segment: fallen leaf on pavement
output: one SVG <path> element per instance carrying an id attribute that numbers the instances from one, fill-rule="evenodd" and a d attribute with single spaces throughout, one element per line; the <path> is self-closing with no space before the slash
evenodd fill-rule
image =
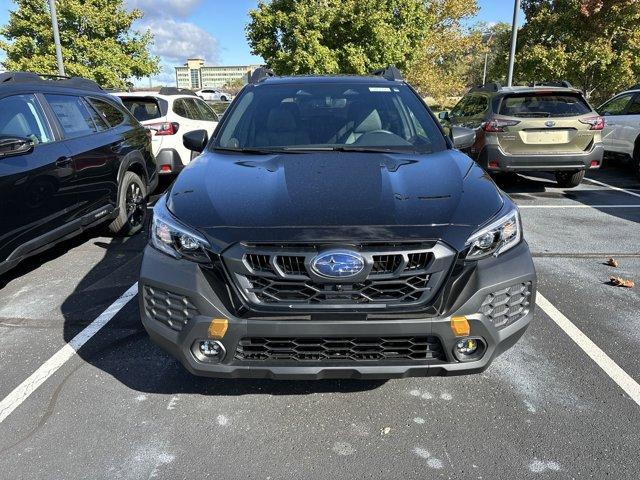
<path id="1" fill-rule="evenodd" d="M 613 258 L 609 258 L 607 262 L 607 265 L 618 268 L 616 267 L 620 266 L 619 265 L 618 261 Z"/>
<path id="2" fill-rule="evenodd" d="M 633 288 L 635 284 L 634 283 L 633 281 L 628 279 L 624 279 L 620 277 L 611 276 L 610 279 L 611 284 L 615 286 L 623 287 L 628 288 Z"/>
<path id="3" fill-rule="evenodd" d="M 385 435 L 390 433 L 391 429 L 390 427 L 386 427 L 382 429 L 381 434 Z"/>

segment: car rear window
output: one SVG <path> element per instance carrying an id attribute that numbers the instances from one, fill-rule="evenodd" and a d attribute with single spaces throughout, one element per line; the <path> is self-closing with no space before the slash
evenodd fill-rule
<path id="1" fill-rule="evenodd" d="M 535 92 L 533 93 L 515 94 L 504 97 L 499 110 L 500 115 L 519 117 L 559 117 L 580 116 L 591 112 L 591 108 L 584 100 L 580 94 Z"/>
<path id="2" fill-rule="evenodd" d="M 161 110 L 158 101 L 152 98 L 128 97 L 121 97 L 122 101 L 125 106 L 134 116 L 139 121 L 152 120 L 162 116 Z"/>

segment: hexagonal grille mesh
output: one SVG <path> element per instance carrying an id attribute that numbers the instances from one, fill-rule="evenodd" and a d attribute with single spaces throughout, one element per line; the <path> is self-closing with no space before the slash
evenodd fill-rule
<path id="1" fill-rule="evenodd" d="M 199 311 L 189 298 L 164 290 L 144 285 L 143 296 L 145 310 L 148 316 L 159 322 L 163 323 L 173 329 L 180 331 L 192 317 L 199 315 Z"/>
<path id="2" fill-rule="evenodd" d="M 309 338 L 271 338 L 257 337 L 241 339 L 236 349 L 235 358 L 244 361 L 290 361 L 303 362 L 326 361 L 409 360 L 443 359 L 442 347 L 438 338 L 433 336 L 424 337 L 356 337 L 342 338 L 337 337 Z"/>
<path id="3" fill-rule="evenodd" d="M 361 304 L 381 302 L 406 303 L 419 301 L 424 292 L 428 290 L 429 274 L 424 274 L 383 281 L 367 281 L 354 284 L 324 284 L 316 283 L 310 280 L 302 281 L 281 280 L 274 278 L 251 276 L 246 277 L 250 285 L 248 291 L 254 294 L 262 302 L 268 304 L 276 304 L 282 302 L 299 302 L 320 304 L 328 302 L 333 303 Z"/>
<path id="4" fill-rule="evenodd" d="M 486 316 L 497 328 L 502 328 L 526 316 L 530 309 L 531 293 L 531 282 L 517 284 L 512 286 L 492 293 L 488 295 L 483 302 L 479 312 Z"/>

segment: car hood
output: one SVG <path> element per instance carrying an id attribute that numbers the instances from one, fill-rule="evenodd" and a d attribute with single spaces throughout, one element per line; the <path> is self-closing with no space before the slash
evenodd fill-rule
<path id="1" fill-rule="evenodd" d="M 448 150 L 432 154 L 418 155 L 347 152 L 323 152 L 265 155 L 254 155 L 207 152 L 199 157 L 183 170 L 168 193 L 167 207 L 180 221 L 203 232 L 220 248 L 237 241 L 256 242 L 331 241 L 368 242 L 397 240 L 422 240 L 442 238 L 456 248 L 462 248 L 469 234 L 496 214 L 504 202 L 495 184 L 471 159 L 458 151 Z"/>

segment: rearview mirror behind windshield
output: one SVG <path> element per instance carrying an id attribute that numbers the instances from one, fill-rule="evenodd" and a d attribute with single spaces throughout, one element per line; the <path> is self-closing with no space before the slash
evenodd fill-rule
<path id="1" fill-rule="evenodd" d="M 16 137 L 0 136 L 0 158 L 11 156 L 23 155 L 31 152 L 34 146 L 34 142 L 27 138 Z"/>

